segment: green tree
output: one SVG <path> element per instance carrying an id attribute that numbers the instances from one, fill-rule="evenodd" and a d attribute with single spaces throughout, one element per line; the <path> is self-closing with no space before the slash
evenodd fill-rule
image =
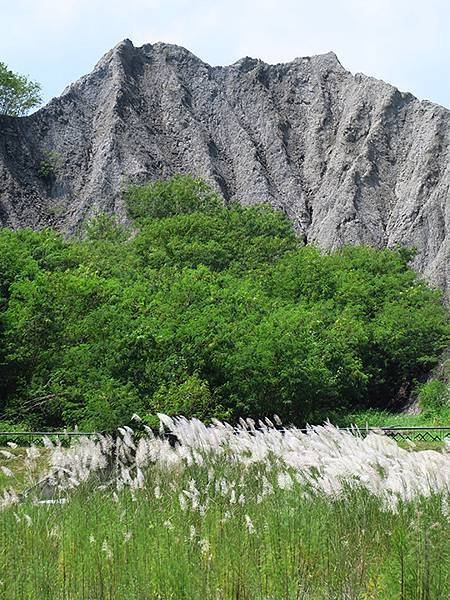
<path id="1" fill-rule="evenodd" d="M 37 106 L 42 102 L 40 84 L 29 79 L 26 76 L 15 73 L 9 69 L 5 63 L 0 62 L 0 115 L 17 116 L 24 115 Z"/>
<path id="2" fill-rule="evenodd" d="M 115 216 L 109 215 L 104 213 L 100 213 L 87 222 L 85 228 L 85 235 L 86 239 L 92 242 L 102 241 L 106 242 L 117 243 L 125 242 L 129 235 L 129 233 L 124 225 L 120 224 Z"/>
<path id="3" fill-rule="evenodd" d="M 208 184 L 204 180 L 187 175 L 176 174 L 166 180 L 152 182 L 145 185 L 132 185 L 125 191 L 125 203 L 129 216 L 138 223 L 148 219 L 156 219 L 190 213 L 199 211 L 210 212 L 222 207 L 224 203 L 220 195 Z"/>
<path id="4" fill-rule="evenodd" d="M 428 288 L 408 266 L 410 252 L 354 247 L 327 253 L 300 243 L 287 219 L 268 206 L 226 206 L 193 178 L 176 178 L 134 190 L 140 206 L 137 226 L 130 234 L 111 217 L 99 216 L 89 223 L 82 237 L 65 238 L 51 231 L 0 230 L 0 415 L 32 427 L 74 425 L 109 430 L 126 423 L 135 411 L 150 423 L 156 412 L 180 413 L 201 418 L 280 415 L 286 423 L 318 422 L 370 407 L 386 408 L 404 390 L 426 377 L 450 342 L 449 318 L 437 292 Z M 429 384 L 421 391 L 421 405 L 442 415 L 446 409 L 442 385 Z"/>
<path id="5" fill-rule="evenodd" d="M 418 399 L 422 414 L 427 418 L 435 420 L 437 423 L 448 424 L 450 417 L 450 386 L 449 382 L 436 379 L 432 379 L 419 386 Z"/>
<path id="6" fill-rule="evenodd" d="M 140 235 L 135 238 L 134 243 L 135 250 L 141 261 L 141 266 L 157 268 L 165 266 L 194 268 L 203 264 L 216 272 L 231 268 L 240 272 L 264 267 L 267 263 L 276 261 L 289 251 L 300 246 L 291 225 L 283 214 L 267 206 L 243 207 L 236 205 L 227 208 L 223 207 L 211 212 L 201 211 L 148 221 L 141 228 Z"/>
<path id="7" fill-rule="evenodd" d="M 150 408 L 154 415 L 159 412 L 163 412 L 171 416 L 183 415 L 187 415 L 205 420 L 213 414 L 220 417 L 217 405 L 215 406 L 212 400 L 208 382 L 201 379 L 197 373 L 195 373 L 180 383 L 171 382 L 162 384 L 155 393 L 150 402 Z"/>

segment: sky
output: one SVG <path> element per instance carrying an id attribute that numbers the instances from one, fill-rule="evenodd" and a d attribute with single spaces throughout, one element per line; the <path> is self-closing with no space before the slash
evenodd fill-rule
<path id="1" fill-rule="evenodd" d="M 101 56 L 123 39 L 130 38 L 136 46 L 160 41 L 182 45 L 211 65 L 231 64 L 243 56 L 259 58 L 269 63 L 287 62 L 297 57 L 334 51 L 344 67 L 354 73 L 359 72 L 379 78 L 415 95 L 450 107 L 450 0 L 23 0 L 0 0 L 0 60 L 17 72 L 24 74 L 41 83 L 45 100 L 61 93 L 66 86 L 91 70 Z"/>

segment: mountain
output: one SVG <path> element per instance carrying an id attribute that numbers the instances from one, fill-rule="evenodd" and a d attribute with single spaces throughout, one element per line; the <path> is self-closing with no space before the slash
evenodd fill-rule
<path id="1" fill-rule="evenodd" d="M 328 248 L 361 243 L 381 247 L 402 244 L 419 250 L 413 265 L 430 282 L 443 288 L 448 302 L 450 298 L 449 110 L 434 103 L 423 101 L 371 77 L 346 71 L 333 53 L 296 59 L 289 63 L 272 65 L 247 57 L 227 67 L 211 67 L 183 48 L 162 43 L 137 48 L 126 39 L 105 55 L 90 74 L 68 87 L 62 95 L 34 114 L 23 118 L 0 117 L 0 225 L 13 227 L 54 225 L 67 232 L 75 232 L 86 218 L 99 211 L 115 212 L 125 220 L 121 191 L 127 183 L 165 177 L 176 172 L 188 172 L 203 176 L 217 187 L 227 200 L 236 199 L 245 204 L 265 201 L 284 210 L 307 241 Z"/>

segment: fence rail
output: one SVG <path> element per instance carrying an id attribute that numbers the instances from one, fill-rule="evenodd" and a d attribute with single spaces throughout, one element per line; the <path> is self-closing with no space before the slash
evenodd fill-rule
<path id="1" fill-rule="evenodd" d="M 6 432 L 0 431 L 0 436 L 31 436 L 36 437 L 43 436 L 56 436 L 60 437 L 71 436 L 93 436 L 102 434 L 104 432 L 81 432 L 49 431 L 28 431 L 18 432 L 14 431 Z"/>
<path id="2" fill-rule="evenodd" d="M 393 427 L 389 428 L 380 428 L 385 434 L 398 440 L 411 441 L 422 441 L 426 442 L 431 441 L 443 441 L 447 438 L 450 438 L 450 427 Z"/>
<path id="3" fill-rule="evenodd" d="M 450 427 L 427 427 L 423 426 L 417 427 L 392 427 L 387 426 L 383 427 L 355 427 L 339 428 L 343 431 L 347 431 L 357 435 L 366 435 L 371 432 L 378 433 L 382 433 L 397 440 L 410 441 L 422 441 L 427 442 L 434 441 L 438 442 L 450 437 Z M 66 438 L 81 436 L 86 436 L 90 437 L 104 434 L 106 432 L 60 431 L 24 431 L 20 432 L 8 431 L 0 431 L 0 444 L 3 438 L 12 438 L 31 437 L 35 438 L 44 437 L 57 437 Z M 305 428 L 299 430 L 306 434 L 310 429 Z M 174 436 L 167 432 L 166 437 Z M 279 429 L 284 433 L 287 429 Z"/>

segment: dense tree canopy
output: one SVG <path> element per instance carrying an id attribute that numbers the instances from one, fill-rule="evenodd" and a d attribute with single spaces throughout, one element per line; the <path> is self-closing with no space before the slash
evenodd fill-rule
<path id="1" fill-rule="evenodd" d="M 84 239 L 66 239 L 52 231 L 0 231 L 0 417 L 25 423 L 29 427 L 71 425 L 107 429 L 126 423 L 136 411 L 151 422 L 155 412 L 204 417 L 266 416 L 277 412 L 284 420 L 303 424 L 360 408 L 387 406 L 398 394 L 433 367 L 450 338 L 449 320 L 438 293 L 428 288 L 407 265 L 412 254 L 404 250 L 377 250 L 365 247 L 349 247 L 327 254 L 312 246 L 303 246 L 285 217 L 267 206 L 226 206 L 206 185 L 188 177 L 131 189 L 126 196 L 129 209 L 140 229 L 131 233 L 104 215 L 89 223 Z"/>

